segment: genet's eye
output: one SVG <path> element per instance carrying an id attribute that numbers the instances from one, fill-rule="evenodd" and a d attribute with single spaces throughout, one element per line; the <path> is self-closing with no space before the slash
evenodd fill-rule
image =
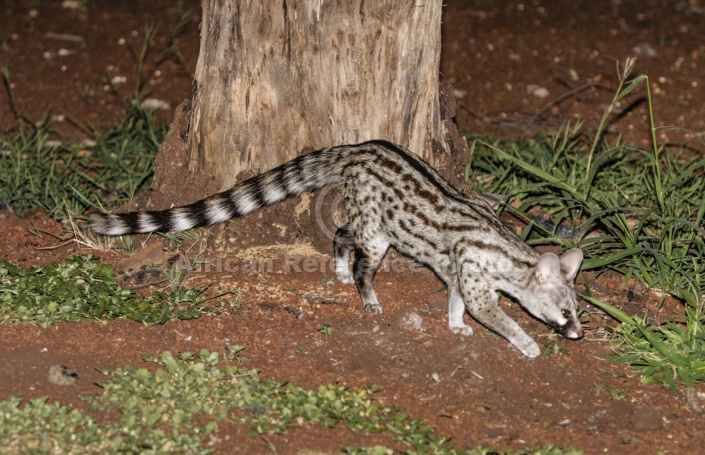
<path id="1" fill-rule="evenodd" d="M 561 312 L 562 316 L 566 318 L 566 319 L 570 319 L 571 318 L 571 314 L 569 310 L 563 309 Z"/>

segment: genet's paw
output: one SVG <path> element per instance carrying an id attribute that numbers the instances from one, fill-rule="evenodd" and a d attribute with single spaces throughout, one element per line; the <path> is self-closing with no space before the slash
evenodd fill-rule
<path id="1" fill-rule="evenodd" d="M 541 354 L 541 350 L 537 344 L 532 340 L 532 342 L 523 346 L 516 346 L 526 357 L 533 358 L 537 357 Z"/>
<path id="2" fill-rule="evenodd" d="M 354 282 L 354 278 L 352 273 L 349 270 L 347 271 L 340 272 L 336 271 L 336 276 L 339 281 L 344 284 L 353 284 Z"/>
<path id="3" fill-rule="evenodd" d="M 451 332 L 454 334 L 465 336 L 469 336 L 473 334 L 473 330 L 470 326 L 464 325 L 465 326 L 455 327 L 451 327 Z"/>
<path id="4" fill-rule="evenodd" d="M 364 310 L 369 313 L 374 314 L 380 314 L 384 311 L 382 311 L 382 306 L 379 304 L 368 304 L 364 305 Z"/>

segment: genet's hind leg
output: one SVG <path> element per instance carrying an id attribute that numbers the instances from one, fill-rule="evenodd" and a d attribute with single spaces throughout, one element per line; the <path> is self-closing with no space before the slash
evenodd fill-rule
<path id="1" fill-rule="evenodd" d="M 448 316 L 449 326 L 452 333 L 467 336 L 472 335 L 473 331 L 471 327 L 464 323 L 463 319 L 466 309 L 458 284 L 454 279 L 448 285 Z"/>
<path id="2" fill-rule="evenodd" d="M 354 246 L 354 236 L 350 225 L 349 223 L 342 226 L 337 230 L 333 241 L 334 247 L 334 254 L 335 274 L 339 281 L 345 284 L 352 284 L 354 280 L 353 274 L 350 269 L 349 261 L 350 257 L 350 252 Z"/>
<path id="3" fill-rule="evenodd" d="M 363 305 L 365 311 L 375 314 L 382 313 L 382 308 L 378 301 L 373 285 L 374 276 L 380 266 L 389 246 L 389 242 L 380 237 L 376 237 L 366 242 L 355 246 L 355 260 L 353 269 L 354 279 L 357 285 Z"/>

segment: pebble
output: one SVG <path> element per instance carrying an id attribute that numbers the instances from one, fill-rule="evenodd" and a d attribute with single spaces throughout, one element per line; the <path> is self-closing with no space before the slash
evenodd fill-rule
<path id="1" fill-rule="evenodd" d="M 146 98 L 141 102 L 140 106 L 145 109 L 150 110 L 169 110 L 172 108 L 168 102 L 159 99 L 153 98 Z"/>
<path id="2" fill-rule="evenodd" d="M 636 408 L 630 418 L 630 422 L 635 430 L 638 432 L 661 430 L 664 426 L 663 414 L 661 410 L 650 408 Z"/>
<path id="3" fill-rule="evenodd" d="M 404 330 L 415 331 L 423 331 L 423 318 L 417 313 L 411 309 L 406 309 L 398 313 L 391 319 L 391 323 L 392 327 Z"/>
<path id="4" fill-rule="evenodd" d="M 550 92 L 545 87 L 541 87 L 534 84 L 531 84 L 527 85 L 527 93 L 542 99 L 547 98 L 550 94 Z"/>
<path id="5" fill-rule="evenodd" d="M 632 50 L 635 54 L 642 56 L 649 57 L 653 58 L 658 56 L 658 52 L 656 51 L 652 45 L 646 42 L 642 42 L 634 46 Z"/>
<path id="6" fill-rule="evenodd" d="M 309 304 L 332 304 L 336 303 L 334 298 L 330 296 L 320 294 L 315 292 L 311 292 L 306 295 L 306 299 Z"/>
<path id="7" fill-rule="evenodd" d="M 299 308 L 294 307 L 290 306 L 285 306 L 284 308 L 285 312 L 292 315 L 298 319 L 303 319 L 304 315 L 303 311 Z"/>
<path id="8" fill-rule="evenodd" d="M 61 5 L 62 8 L 67 9 L 74 10 L 78 10 L 85 7 L 85 6 L 81 0 L 64 0 Z"/>
<path id="9" fill-rule="evenodd" d="M 78 381 L 79 375 L 76 371 L 64 365 L 60 364 L 55 364 L 57 365 L 52 365 L 49 369 L 48 379 L 51 383 L 62 386 L 73 385 Z"/>

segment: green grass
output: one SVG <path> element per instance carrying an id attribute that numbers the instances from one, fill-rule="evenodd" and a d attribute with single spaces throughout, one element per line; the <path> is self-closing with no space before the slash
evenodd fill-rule
<path id="1" fill-rule="evenodd" d="M 158 291 L 140 298 L 134 291 L 121 288 L 111 268 L 90 255 L 67 258 L 64 262 L 26 268 L 0 259 L 0 319 L 3 323 L 22 322 L 45 326 L 61 322 L 77 322 L 85 318 L 106 320 L 125 318 L 148 324 L 160 324 L 172 319 L 194 319 L 205 313 L 215 313 L 225 305 L 238 305 L 238 301 L 205 305 L 212 299 L 223 296 L 206 296 L 203 289 L 175 286 L 170 293 Z"/>
<path id="2" fill-rule="evenodd" d="M 88 208 L 101 208 L 104 201 L 111 205 L 128 200 L 139 190 L 149 187 L 157 148 L 166 136 L 166 127 L 156 127 L 149 113 L 134 105 L 129 108 L 116 125 L 105 132 L 92 131 L 95 146 L 65 145 L 51 141 L 52 131 L 46 119 L 30 125 L 20 122 L 14 129 L 0 132 L 0 198 L 11 205 L 15 211 L 21 214 L 34 207 L 43 208 L 51 217 L 66 218 L 83 214 Z"/>
<path id="3" fill-rule="evenodd" d="M 614 270 L 624 274 L 624 282 L 632 278 L 683 301 L 683 311 L 662 324 L 630 315 L 588 295 L 586 299 L 620 321 L 615 333 L 615 360 L 628 362 L 639 369 L 646 382 L 663 383 L 673 388 L 705 380 L 705 336 L 703 330 L 704 259 L 705 159 L 684 159 L 657 144 L 651 115 L 652 149 L 643 150 L 606 139 L 603 131 L 613 106 L 634 91 L 645 86 L 650 112 L 651 99 L 645 75 L 628 82 L 629 63 L 620 78 L 620 87 L 595 132 L 585 133 L 581 124 L 567 125 L 557 133 L 516 142 L 472 141 L 476 159 L 471 163 L 478 189 L 521 199 L 518 211 L 529 223 L 522 236 L 532 244 L 558 243 L 566 247 L 579 246 L 586 254 L 583 270 L 595 271 Z M 92 398 L 95 412 L 112 411 L 119 416 L 116 422 L 99 425 L 94 415 L 39 399 L 22 404 L 19 397 L 0 403 L 0 445 L 30 452 L 92 453 L 135 452 L 206 452 L 222 421 L 248 426 L 250 434 L 278 433 L 313 424 L 332 426 L 345 422 L 353 431 L 383 433 L 412 453 L 491 453 L 490 449 L 478 448 L 465 452 L 458 450 L 426 424 L 394 409 L 376 406 L 373 389 L 357 391 L 326 385 L 314 391 L 262 379 L 255 371 L 238 366 L 234 350 L 223 359 L 214 353 L 186 354 L 177 357 L 164 353 L 152 361 L 159 367 L 155 370 L 127 367 L 107 373 L 103 394 Z M 115 127 L 104 133 L 93 132 L 95 147 L 53 145 L 46 120 L 0 133 L 0 197 L 21 213 L 35 206 L 43 209 L 52 216 L 62 218 L 83 214 L 86 210 L 119 203 L 149 185 L 156 151 L 165 136 L 166 128 L 156 128 L 148 114 L 133 105 Z M 128 318 L 145 323 L 162 323 L 171 319 L 187 319 L 218 310 L 207 304 L 202 290 L 183 287 L 183 275 L 176 269 L 167 277 L 174 290 L 141 297 L 119 286 L 110 269 L 90 257 L 76 257 L 59 264 L 26 268 L 0 260 L 0 321 L 47 325 L 68 320 Z M 534 223 L 529 213 L 538 209 L 549 213 L 557 227 L 549 230 Z M 392 453 L 388 447 L 345 447 L 347 453 Z M 565 453 L 552 445 L 508 453 Z M 576 233 L 574 239 L 557 236 L 558 225 L 566 225 Z M 563 352 L 558 344 L 545 354 Z M 331 328 L 322 326 L 321 334 L 331 335 Z"/>
<path id="4" fill-rule="evenodd" d="M 244 426 L 249 436 L 277 434 L 312 425 L 331 427 L 344 423 L 353 432 L 381 434 L 385 436 L 395 451 L 383 446 L 368 447 L 340 447 L 343 452 L 352 454 L 423 453 L 452 454 L 484 454 L 498 452 L 485 448 L 462 450 L 455 449 L 446 438 L 437 435 L 433 428 L 394 408 L 378 406 L 374 396 L 381 389 L 372 385 L 363 390 L 349 390 L 345 387 L 329 385 L 313 390 L 303 388 L 290 382 L 279 382 L 262 378 L 256 370 L 244 368 L 238 356 L 243 346 L 229 346 L 225 355 L 203 349 L 199 354 L 183 353 L 176 356 L 169 352 L 145 359 L 157 368 L 135 368 L 129 365 L 113 371 L 102 371 L 108 379 L 99 384 L 103 389 L 102 393 L 88 398 L 92 412 L 85 413 L 68 406 L 48 403 L 44 397 L 24 403 L 17 397 L 0 402 L 0 445 L 10 453 L 211 453 L 219 437 L 218 430 L 221 422 Z M 507 454 L 538 453 L 554 455 L 580 453 L 575 451 L 565 452 L 553 446 L 545 446 L 537 450 L 508 451 Z M 98 424 L 97 414 L 114 416 L 107 422 Z"/>
<path id="5" fill-rule="evenodd" d="M 250 435 L 264 435 L 291 431 L 307 425 L 335 426 L 344 423 L 354 432 L 385 434 L 392 445 L 407 448 L 401 453 L 498 453 L 492 449 L 457 450 L 433 428 L 393 408 L 377 406 L 375 399 L 376 387 L 355 391 L 327 384 L 315 390 L 304 389 L 292 383 L 281 383 L 261 378 L 256 370 L 242 368 L 236 354 L 241 348 L 232 346 L 224 357 L 204 350 L 199 354 L 184 353 L 174 357 L 169 351 L 147 360 L 157 367 L 136 369 L 129 365 L 114 371 L 104 371 L 108 379 L 102 385 L 104 392 L 91 398 L 92 412 L 85 412 L 40 398 L 24 402 L 19 396 L 0 402 L 0 443 L 3 453 L 210 453 L 221 422 L 247 426 Z M 139 70 L 132 104 L 118 124 L 106 132 L 89 131 L 96 145 L 85 146 L 56 143 L 47 117 L 35 123 L 20 114 L 14 101 L 7 69 L 2 74 L 18 124 L 13 129 L 0 132 L 0 197 L 21 215 L 31 208 L 41 208 L 54 218 L 76 218 L 93 208 L 101 210 L 125 201 L 149 185 L 157 148 L 166 135 L 166 127 L 156 128 L 149 114 L 138 107 L 144 85 L 143 66 L 155 28 L 147 25 L 143 45 L 134 51 Z M 223 304 L 207 305 L 203 290 L 182 286 L 189 271 L 175 268 L 166 273 L 172 293 L 156 292 L 144 298 L 120 287 L 109 267 L 88 256 L 70 258 L 61 263 L 24 268 L 0 259 L 0 322 L 45 325 L 91 319 L 126 318 L 148 324 L 159 324 L 171 319 L 192 319 L 206 312 L 216 313 Z M 168 38 L 169 46 L 157 59 L 180 55 L 172 40 L 191 19 L 186 11 Z M 346 453 L 399 453 L 383 446 L 368 447 L 340 447 Z M 565 452 L 551 445 L 540 448 L 505 452 L 509 454 L 532 453 L 559 455 Z M 329 337 L 332 329 L 324 324 L 320 332 Z M 106 423 L 106 415 L 115 417 Z"/>
<path id="6" fill-rule="evenodd" d="M 519 142 L 497 142 L 475 139 L 473 145 L 475 156 L 472 166 L 478 190 L 517 198 L 522 202 L 516 211 L 529 222 L 522 236 L 532 244 L 558 243 L 567 247 L 579 246 L 587 256 L 581 270 L 614 270 L 623 274 L 625 283 L 632 278 L 683 301 L 683 312 L 670 319 L 675 321 L 662 325 L 650 322 L 645 318 L 630 317 L 608 304 L 589 297 L 589 301 L 617 319 L 622 324 L 613 331 L 617 336 L 617 354 L 613 359 L 629 362 L 640 369 L 647 381 L 662 382 L 674 388 L 679 381 L 687 386 L 705 379 L 705 344 L 702 297 L 705 293 L 705 230 L 703 219 L 705 212 L 705 159 L 682 159 L 657 143 L 647 78 L 643 75 L 627 83 L 632 62 L 628 62 L 621 76 L 620 88 L 597 131 L 591 135 L 582 132 L 581 125 L 566 126 L 559 132 Z M 613 105 L 642 85 L 646 88 L 646 96 L 651 120 L 652 150 L 643 150 L 621 144 L 619 140 L 612 144 L 605 139 L 602 129 Z M 528 212 L 539 208 L 549 213 L 556 225 L 567 225 L 576 233 L 575 238 L 562 238 L 556 234 L 557 229 L 546 229 L 535 224 Z"/>
<path id="7" fill-rule="evenodd" d="M 67 218 L 80 216 L 89 208 L 104 209 L 103 204 L 110 206 L 129 200 L 136 192 L 149 187 L 157 149 L 166 136 L 168 126 L 155 126 L 151 113 L 140 107 L 140 103 L 147 97 L 145 67 L 149 54 L 156 50 L 153 46 L 158 27 L 148 22 L 144 28 L 144 36 L 140 44 L 130 43 L 137 71 L 134 89 L 130 94 L 119 94 L 129 106 L 117 124 L 105 131 L 100 131 L 74 123 L 89 134 L 96 146 L 84 146 L 60 143 L 50 139 L 54 137 L 47 114 L 37 122 L 21 113 L 16 103 L 8 67 L 1 68 L 3 84 L 8 98 L 9 106 L 17 122 L 12 129 L 0 131 L 0 197 L 20 214 L 34 207 L 39 207 L 55 218 Z M 166 30 L 165 48 L 155 56 L 153 65 L 158 66 L 168 60 L 174 60 L 176 64 L 183 66 L 184 60 L 178 47 L 176 38 L 195 22 L 191 10 L 178 6 L 180 18 Z"/>

